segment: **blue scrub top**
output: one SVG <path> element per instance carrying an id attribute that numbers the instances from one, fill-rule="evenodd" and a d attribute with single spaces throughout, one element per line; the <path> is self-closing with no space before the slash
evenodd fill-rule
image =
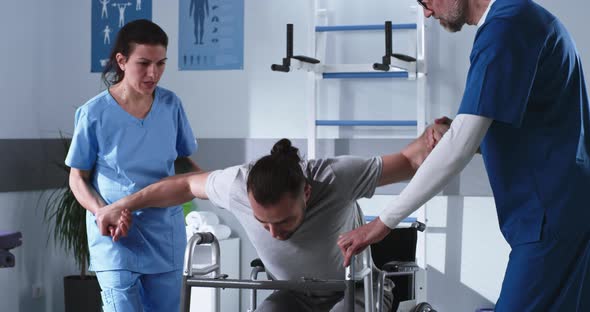
<path id="1" fill-rule="evenodd" d="M 528 0 L 497 0 L 491 7 L 485 23 L 478 29 L 470 58 L 471 63 L 464 95 L 458 114 L 471 114 L 487 117 L 494 120 L 481 145 L 481 150 L 495 198 L 501 230 L 511 246 L 540 240 L 542 232 L 555 237 L 589 231 L 590 209 L 586 195 L 590 186 L 590 141 L 586 135 L 589 123 L 588 101 L 581 61 L 571 36 L 557 18 L 535 3 Z"/>
<path id="2" fill-rule="evenodd" d="M 166 177 L 174 175 L 174 161 L 179 157 L 190 156 L 197 148 L 196 141 L 179 98 L 171 91 L 158 87 L 155 91 L 154 100 L 150 111 L 144 120 L 134 117 L 123 110 L 107 90 L 101 93 L 76 110 L 75 119 L 75 130 L 66 160 L 68 166 L 82 170 L 92 170 L 92 184 L 108 205 Z M 177 206 L 166 209 L 158 208 L 146 208 L 133 212 L 133 223 L 128 236 L 115 243 L 109 237 L 100 235 L 93 213 L 87 212 L 86 218 L 91 270 L 98 271 L 123 269 L 141 273 L 157 273 L 166 272 L 182 268 L 186 238 L 182 208 Z"/>

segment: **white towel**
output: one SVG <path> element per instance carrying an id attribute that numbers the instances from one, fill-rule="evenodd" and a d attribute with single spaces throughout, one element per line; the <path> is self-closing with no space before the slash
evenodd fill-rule
<path id="1" fill-rule="evenodd" d="M 200 225 L 201 219 L 197 211 L 192 211 L 188 213 L 185 219 L 187 225 L 193 225 L 197 227 Z"/>
<path id="2" fill-rule="evenodd" d="M 219 219 L 219 218 L 215 213 L 207 211 L 202 211 L 198 212 L 201 218 L 201 224 L 202 226 L 207 225 L 216 225 L 220 224 Z"/>
<path id="3" fill-rule="evenodd" d="M 206 211 L 192 211 L 187 214 L 186 219 L 186 225 L 193 225 L 199 227 L 206 225 L 215 225 L 219 224 L 219 219 L 217 215 L 212 212 Z"/>
<path id="4" fill-rule="evenodd" d="M 192 229 L 187 226 L 186 229 L 187 242 L 189 239 L 190 241 L 190 239 L 194 233 L 193 234 Z"/>
<path id="5" fill-rule="evenodd" d="M 190 224 L 186 226 L 187 232 L 187 234 L 189 230 L 191 233 L 195 233 L 199 231 L 199 227 L 193 224 Z"/>
<path id="6" fill-rule="evenodd" d="M 221 240 L 229 238 L 231 234 L 231 230 L 228 226 L 224 225 L 206 225 L 199 228 L 199 232 L 210 232 L 214 235 L 216 236 L 217 240 Z"/>

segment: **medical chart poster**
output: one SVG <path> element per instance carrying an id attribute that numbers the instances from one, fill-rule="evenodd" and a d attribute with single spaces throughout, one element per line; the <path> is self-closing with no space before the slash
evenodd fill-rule
<path id="1" fill-rule="evenodd" d="M 108 60 L 112 48 L 115 43 L 116 37 L 120 29 L 128 22 L 139 19 L 152 19 L 152 0 L 132 0 L 128 1 L 120 0 L 91 0 L 92 4 L 91 49 L 91 72 L 102 72 Z"/>
<path id="2" fill-rule="evenodd" d="M 244 41 L 244 0 L 179 0 L 179 70 L 222 70 L 243 69 Z"/>

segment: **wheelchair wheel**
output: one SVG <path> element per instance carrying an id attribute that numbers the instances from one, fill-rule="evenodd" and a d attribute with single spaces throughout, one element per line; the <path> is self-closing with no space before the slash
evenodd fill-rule
<path id="1" fill-rule="evenodd" d="M 435 312 L 437 311 L 433 309 L 431 305 L 425 302 L 419 304 L 410 312 Z"/>

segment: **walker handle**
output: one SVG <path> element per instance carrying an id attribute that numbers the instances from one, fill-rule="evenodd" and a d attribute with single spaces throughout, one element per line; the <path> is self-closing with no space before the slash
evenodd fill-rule
<path id="1" fill-rule="evenodd" d="M 194 235 L 199 235 L 200 239 L 197 239 L 196 244 L 197 245 L 207 244 L 211 244 L 215 241 L 215 237 L 212 233 L 208 232 L 201 232 Z"/>

